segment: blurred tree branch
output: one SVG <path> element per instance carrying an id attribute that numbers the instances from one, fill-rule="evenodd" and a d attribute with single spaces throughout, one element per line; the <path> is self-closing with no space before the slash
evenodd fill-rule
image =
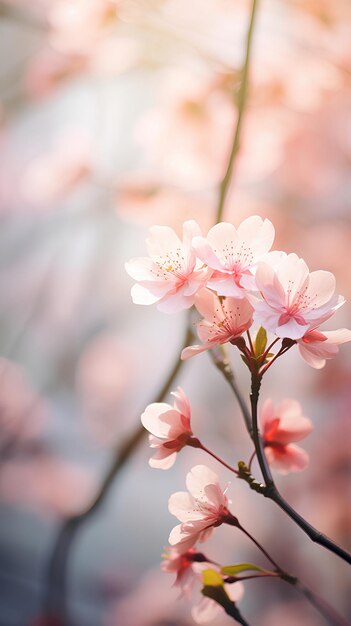
<path id="1" fill-rule="evenodd" d="M 58 532 L 49 561 L 47 575 L 47 584 L 45 602 L 45 611 L 47 615 L 61 619 L 66 626 L 70 625 L 67 607 L 67 574 L 70 551 L 76 532 L 84 522 L 90 518 L 102 505 L 115 478 L 130 458 L 145 435 L 145 431 L 140 423 L 116 452 L 113 458 L 109 469 L 94 500 L 86 510 L 65 520 Z M 174 382 L 182 367 L 183 363 L 179 358 L 179 351 L 177 351 L 175 362 L 168 376 L 164 382 L 154 402 L 162 402 L 172 387 Z M 186 330 L 181 349 L 191 343 L 192 337 L 192 329 L 187 321 Z"/>
<path id="2" fill-rule="evenodd" d="M 245 59 L 241 73 L 241 80 L 237 96 L 237 103 L 238 115 L 234 133 L 233 141 L 225 175 L 220 185 L 219 200 L 216 216 L 216 223 L 221 221 L 226 199 L 233 173 L 233 169 L 235 160 L 240 148 L 240 142 L 242 125 L 247 99 L 250 60 L 252 45 L 252 41 L 258 0 L 253 0 L 250 21 L 247 35 Z"/>

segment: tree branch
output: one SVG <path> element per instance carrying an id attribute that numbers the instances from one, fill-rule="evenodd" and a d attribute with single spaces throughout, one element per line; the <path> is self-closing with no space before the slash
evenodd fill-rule
<path id="1" fill-rule="evenodd" d="M 48 615 L 61 619 L 63 623 L 69 625 L 67 606 L 67 573 L 71 546 L 77 530 L 86 521 L 100 508 L 104 501 L 111 485 L 121 470 L 130 458 L 145 435 L 145 431 L 140 423 L 133 433 L 126 439 L 124 443 L 116 452 L 107 473 L 95 498 L 86 510 L 65 520 L 58 532 L 49 561 L 47 573 L 47 587 L 45 601 L 45 610 Z M 162 402 L 172 387 L 174 382 L 182 367 L 183 363 L 179 358 L 178 350 L 176 360 L 169 374 L 163 384 L 154 402 Z M 190 344 L 192 337 L 192 331 L 187 322 L 187 326 L 181 349 Z"/>
<path id="2" fill-rule="evenodd" d="M 237 96 L 238 104 L 238 114 L 233 140 L 226 171 L 219 188 L 219 199 L 216 217 L 216 223 L 221 221 L 227 194 L 232 177 L 234 164 L 235 160 L 240 148 L 240 141 L 243 118 L 247 99 L 249 70 L 252 45 L 252 39 L 257 9 L 258 0 L 253 0 L 249 25 L 246 42 L 246 50 L 244 62 L 241 72 L 242 76 L 240 85 Z"/>

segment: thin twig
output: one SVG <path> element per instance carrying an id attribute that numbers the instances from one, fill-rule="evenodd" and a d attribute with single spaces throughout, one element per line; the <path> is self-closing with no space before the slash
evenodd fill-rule
<path id="1" fill-rule="evenodd" d="M 266 573 L 267 576 L 280 577 L 281 579 L 294 587 L 304 595 L 306 599 L 310 602 L 327 621 L 335 626 L 348 626 L 346 620 L 340 615 L 326 601 L 315 594 L 296 577 L 289 574 L 280 567 L 275 560 L 251 533 L 250 533 L 242 526 L 237 518 L 229 513 L 228 516 L 224 522 L 237 528 L 245 534 L 264 555 L 268 559 L 275 569 L 275 571 L 273 572 Z M 230 582 L 230 576 L 227 582 Z M 261 575 L 260 577 L 266 577 Z"/>
<path id="2" fill-rule="evenodd" d="M 229 357 L 226 350 L 225 351 L 225 346 L 221 346 L 224 357 L 222 358 L 218 358 L 214 350 L 210 350 L 209 353 L 210 357 L 217 368 L 224 376 L 232 389 L 237 400 L 243 416 L 247 430 L 252 438 L 252 430 L 251 415 L 249 410 L 244 400 L 236 383 L 234 375 L 229 361 Z"/>
<path id="3" fill-rule="evenodd" d="M 235 160 L 240 148 L 240 141 L 243 118 L 247 99 L 249 70 L 252 45 L 252 38 L 257 8 L 258 0 L 253 0 L 249 26 L 247 34 L 245 58 L 241 73 L 242 76 L 240 86 L 237 95 L 238 107 L 237 105 L 238 113 L 237 120 L 235 128 L 231 151 L 230 153 L 226 172 L 220 185 L 219 194 L 219 199 L 216 217 L 216 223 L 221 221 L 227 194 L 233 173 L 233 168 Z"/>
<path id="4" fill-rule="evenodd" d="M 221 362 L 211 354 L 212 359 L 216 366 L 223 374 L 234 392 L 242 412 L 248 433 L 254 444 L 257 457 L 264 481 L 265 486 L 261 485 L 262 489 L 254 489 L 259 493 L 272 500 L 309 536 L 312 541 L 324 547 L 335 554 L 351 565 L 351 555 L 326 536 L 311 525 L 282 497 L 276 486 L 265 455 L 263 442 L 258 429 L 258 416 L 257 412 L 259 392 L 262 377 L 253 375 L 252 379 L 251 406 L 252 411 L 249 416 L 245 402 L 235 382 L 234 376 L 228 361 L 225 359 Z M 253 485 L 258 484 L 253 481 Z M 246 481 L 250 484 L 250 480 Z"/>

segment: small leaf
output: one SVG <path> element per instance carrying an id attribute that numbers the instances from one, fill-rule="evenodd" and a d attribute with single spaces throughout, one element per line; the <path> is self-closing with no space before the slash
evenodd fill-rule
<path id="1" fill-rule="evenodd" d="M 204 586 L 206 587 L 210 586 L 211 587 L 223 587 L 223 580 L 221 576 L 216 570 L 211 569 L 207 569 L 202 572 L 203 582 Z"/>
<path id="2" fill-rule="evenodd" d="M 266 347 L 267 343 L 267 334 L 265 329 L 261 326 L 258 331 L 256 336 L 254 350 L 255 348 L 255 353 L 256 357 L 261 356 L 263 353 Z"/>
<path id="3" fill-rule="evenodd" d="M 246 366 L 250 369 L 249 363 L 248 360 L 245 355 L 241 354 L 240 355 L 241 359 L 242 359 Z"/>
<path id="4" fill-rule="evenodd" d="M 221 572 L 223 575 L 230 576 L 235 576 L 240 573 L 246 571 L 254 570 L 257 571 L 264 572 L 265 570 L 258 566 L 254 564 L 246 563 L 240 563 L 240 564 L 224 566 L 221 568 Z"/>

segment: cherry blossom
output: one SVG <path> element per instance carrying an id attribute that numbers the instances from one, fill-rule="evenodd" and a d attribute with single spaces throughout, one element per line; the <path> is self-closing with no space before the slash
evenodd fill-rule
<path id="1" fill-rule="evenodd" d="M 197 330 L 199 337 L 203 343 L 202 345 L 189 346 L 182 351 L 181 358 L 184 360 L 206 350 L 210 349 L 219 344 L 223 344 L 227 342 L 233 342 L 249 329 L 252 323 L 253 309 L 250 303 L 246 298 L 238 299 L 228 297 L 221 300 L 211 291 L 207 289 L 203 289 L 197 296 L 195 300 L 196 308 L 205 317 L 197 325 Z"/>
<path id="2" fill-rule="evenodd" d="M 183 241 L 181 241 L 173 229 L 166 226 L 154 226 L 150 228 L 147 243 L 148 251 L 151 258 L 143 257 L 131 259 L 125 266 L 128 274 L 138 282 L 132 288 L 131 294 L 134 303 L 146 305 L 157 303 L 157 308 L 162 312 L 170 313 L 189 308 L 193 305 L 197 291 L 202 288 L 212 272 L 198 261 L 192 246 L 193 237 L 200 234 L 200 229 L 196 221 L 190 220 L 183 223 Z"/>
<path id="3" fill-rule="evenodd" d="M 185 552 L 195 545 L 198 541 L 203 542 L 211 535 L 213 528 L 222 524 L 230 514 L 227 507 L 229 503 L 225 490 L 220 487 L 217 475 L 207 467 L 203 465 L 197 465 L 187 474 L 186 481 L 188 492 L 175 492 L 169 499 L 169 511 L 179 519 L 181 523 L 172 529 L 169 538 L 170 546 L 175 546 L 181 552 Z"/>
<path id="4" fill-rule="evenodd" d="M 258 216 L 250 216 L 241 223 L 237 229 L 230 223 L 222 222 L 211 228 L 206 238 L 202 237 L 195 237 L 193 245 L 199 258 L 214 271 L 208 283 L 208 287 L 216 290 L 219 295 L 241 298 L 246 297 L 245 289 L 255 289 L 254 273 L 256 265 L 269 251 L 273 243 L 275 233 L 273 225 L 268 219 L 263 220 Z"/>
<path id="5" fill-rule="evenodd" d="M 260 418 L 263 432 L 262 435 L 265 447 L 265 453 L 269 464 L 276 468 L 282 473 L 286 473 L 290 471 L 297 471 L 305 469 L 309 460 L 308 454 L 302 449 L 292 443 L 300 440 L 306 437 L 311 431 L 313 427 L 311 421 L 302 415 L 302 410 L 300 404 L 296 401 L 291 399 L 287 399 L 281 402 L 275 410 L 271 399 L 267 399 L 262 407 Z"/>
<path id="6" fill-rule="evenodd" d="M 331 316 L 345 301 L 343 297 L 335 295 L 335 276 L 330 272 L 320 270 L 311 272 L 303 259 L 293 253 L 284 256 L 276 268 L 267 263 L 260 263 L 255 276 L 257 287 L 263 299 L 252 298 L 252 303 L 255 309 L 254 319 L 266 329 L 274 333 L 279 337 L 297 340 L 303 337 L 312 327 L 316 328 L 321 323 Z"/>
<path id="7" fill-rule="evenodd" d="M 142 425 L 150 432 L 149 439 L 151 448 L 155 448 L 156 452 L 149 462 L 150 466 L 155 468 L 166 469 L 170 468 L 174 464 L 177 452 L 187 445 L 192 436 L 192 432 L 190 426 L 190 405 L 187 397 L 182 389 L 179 386 L 177 391 L 172 393 L 175 399 L 174 406 L 164 403 L 153 403 L 148 406 L 141 417 Z"/>
<path id="8" fill-rule="evenodd" d="M 191 548 L 185 552 L 180 551 L 175 547 L 167 547 L 167 553 L 163 555 L 166 560 L 161 564 L 161 568 L 164 572 L 176 574 L 175 586 L 180 587 L 181 591 L 181 595 L 185 595 L 189 597 L 193 594 L 194 604 L 191 610 L 191 614 L 195 622 L 200 623 L 205 623 L 211 621 L 220 615 L 223 611 L 222 607 L 212 599 L 201 595 L 201 588 L 203 585 L 202 574 L 204 570 L 211 569 L 218 571 L 220 574 L 220 568 L 211 562 L 207 561 L 205 556 L 201 553 L 197 552 L 195 548 Z M 225 591 L 229 597 L 233 602 L 237 602 L 242 598 L 244 591 L 243 584 L 239 582 L 234 584 L 224 584 Z"/>
<path id="9" fill-rule="evenodd" d="M 189 595 L 197 576 L 193 568 L 194 561 L 199 557 L 202 561 L 206 560 L 204 556 L 197 552 L 195 548 L 191 548 L 185 552 L 180 551 L 175 547 L 167 547 L 164 555 L 163 553 L 164 560 L 161 564 L 161 568 L 164 572 L 176 574 L 175 586 L 180 587 L 182 595 Z M 207 567 L 209 567 L 210 563 L 207 563 Z"/>
<path id="10" fill-rule="evenodd" d="M 351 330 L 349 330 L 344 328 L 332 331 L 321 331 L 314 329 L 307 332 L 297 343 L 300 354 L 305 361 L 311 366 L 317 369 L 323 368 L 327 359 L 332 359 L 339 351 L 338 345 L 351 341 Z"/>

